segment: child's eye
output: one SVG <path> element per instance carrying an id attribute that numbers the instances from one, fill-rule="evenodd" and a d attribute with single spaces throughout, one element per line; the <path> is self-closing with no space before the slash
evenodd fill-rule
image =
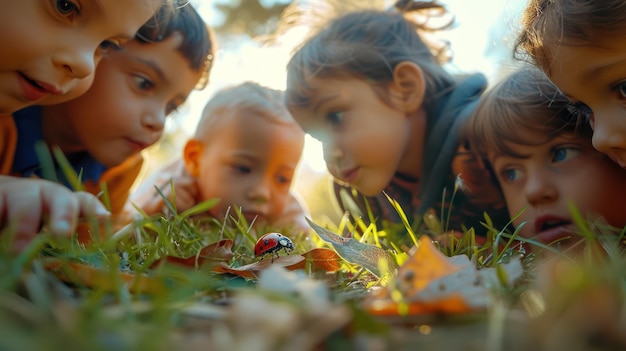
<path id="1" fill-rule="evenodd" d="M 552 162 L 562 162 L 573 158 L 579 155 L 581 151 L 579 149 L 572 147 L 555 147 L 552 152 L 553 156 L 552 158 Z"/>
<path id="2" fill-rule="evenodd" d="M 235 171 L 242 174 L 247 174 L 251 173 L 251 168 L 247 166 L 234 164 L 236 165 L 234 165 L 232 166 Z"/>
<path id="3" fill-rule="evenodd" d="M 74 2 L 67 0 L 56 0 L 55 4 L 56 8 L 61 15 L 66 16 L 72 15 L 75 14 L 80 14 L 79 8 Z"/>
<path id="4" fill-rule="evenodd" d="M 505 169 L 500 172 L 501 176 L 505 181 L 509 182 L 513 182 L 520 178 L 520 174 L 521 174 L 519 170 L 512 168 L 507 168 L 509 169 Z"/>
<path id="5" fill-rule="evenodd" d="M 343 112 L 332 112 L 328 114 L 327 113 L 326 119 L 330 124 L 335 125 L 340 125 L 343 121 Z"/>
<path id="6" fill-rule="evenodd" d="M 114 41 L 110 40 L 104 40 L 100 45 L 98 49 L 100 54 L 104 55 L 113 51 L 118 51 L 122 50 L 120 44 Z"/>
<path id="7" fill-rule="evenodd" d="M 616 88 L 619 94 L 621 99 L 626 99 L 626 82 L 622 82 L 618 84 Z"/>
<path id="8" fill-rule="evenodd" d="M 153 82 L 148 79 L 144 77 L 139 75 L 134 75 L 133 78 L 137 87 L 141 90 L 144 91 L 149 91 L 153 89 L 155 85 Z"/>
<path id="9" fill-rule="evenodd" d="M 291 182 L 291 178 L 283 176 L 277 176 L 276 178 L 278 183 L 281 184 L 290 184 Z"/>

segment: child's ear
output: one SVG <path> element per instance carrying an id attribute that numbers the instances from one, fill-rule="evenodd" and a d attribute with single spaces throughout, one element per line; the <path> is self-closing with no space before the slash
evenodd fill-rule
<path id="1" fill-rule="evenodd" d="M 183 152 L 185 167 L 187 171 L 191 176 L 196 177 L 199 175 L 199 161 L 201 157 L 204 145 L 199 140 L 195 139 L 191 139 L 186 142 Z"/>
<path id="2" fill-rule="evenodd" d="M 419 109 L 423 103 L 426 86 L 422 69 L 415 63 L 408 61 L 402 61 L 394 68 L 392 85 L 391 89 L 393 94 L 392 98 L 397 106 L 408 113 L 413 112 Z"/>

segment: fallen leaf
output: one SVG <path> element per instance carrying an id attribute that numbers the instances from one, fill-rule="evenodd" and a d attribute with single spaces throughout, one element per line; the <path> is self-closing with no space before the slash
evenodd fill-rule
<path id="1" fill-rule="evenodd" d="M 496 284 L 511 284 L 521 276 L 521 265 L 518 257 L 507 264 L 503 264 L 498 268 L 489 268 L 478 270 L 465 255 L 447 257 L 436 247 L 428 236 L 423 235 L 420 239 L 418 248 L 399 269 L 395 282 L 387 288 L 376 290 L 362 302 L 366 310 L 372 314 L 389 316 L 403 314 L 429 314 L 436 313 L 455 314 L 482 311 L 488 307 L 492 300 L 490 289 Z M 503 270 L 506 276 L 506 282 L 499 282 L 496 269 Z"/>
<path id="2" fill-rule="evenodd" d="M 229 261 L 234 255 L 232 251 L 233 244 L 233 240 L 229 239 L 224 239 L 206 246 L 200 250 L 200 252 L 196 255 L 184 258 L 170 255 L 164 257 L 153 262 L 150 268 L 154 268 L 165 262 L 172 263 L 184 266 L 191 267 L 201 266 L 207 264 L 217 264 Z"/>
<path id="3" fill-rule="evenodd" d="M 128 285 L 130 291 L 141 293 L 152 293 L 156 294 L 164 292 L 166 288 L 165 281 L 141 274 L 135 274 L 123 272 L 116 270 L 109 270 L 51 257 L 47 257 L 42 260 L 45 268 L 57 276 L 60 280 L 71 283 L 88 287 L 103 289 L 109 291 L 114 291 L 118 289 L 118 285 L 120 281 Z"/>
<path id="4" fill-rule="evenodd" d="M 277 257 L 272 260 L 268 259 L 262 259 L 256 262 L 246 265 L 232 268 L 224 265 L 219 265 L 214 267 L 214 271 L 220 273 L 229 273 L 248 278 L 257 278 L 260 272 L 268 268 L 273 265 L 289 269 L 290 266 L 296 265 L 304 261 L 305 257 L 301 255 L 289 255 Z"/>
<path id="5" fill-rule="evenodd" d="M 305 257 L 305 261 L 299 263 L 292 267 L 288 267 L 291 269 L 305 269 L 307 263 L 311 264 L 316 268 L 328 272 L 336 272 L 340 267 L 340 263 L 341 259 L 338 254 L 334 251 L 326 248 L 315 248 L 301 255 Z"/>
<path id="6" fill-rule="evenodd" d="M 318 225 L 306 217 L 307 221 L 311 227 L 323 241 L 331 244 L 341 258 L 350 263 L 358 265 L 364 268 L 379 278 L 383 276 L 383 272 L 380 271 L 380 266 L 381 260 L 385 262 L 391 272 L 396 268 L 396 264 L 390 255 L 384 250 L 374 245 L 366 244 L 352 238 L 345 238 L 333 232 Z"/>
<path id="7" fill-rule="evenodd" d="M 419 240 L 419 245 L 417 249 L 409 259 L 399 268 L 397 282 L 398 288 L 404 296 L 411 296 L 423 289 L 431 282 L 460 270 L 463 266 L 451 263 L 448 257 L 443 254 L 433 243 L 431 239 L 426 235 L 422 235 Z"/>
<path id="8" fill-rule="evenodd" d="M 276 257 L 272 260 L 267 258 L 258 261 L 244 266 L 236 267 L 231 267 L 221 264 L 214 267 L 213 271 L 219 273 L 228 273 L 247 278 L 257 278 L 260 272 L 270 267 L 283 267 L 289 270 L 305 269 L 308 263 L 311 268 L 328 272 L 336 272 L 340 267 L 340 262 L 341 258 L 332 250 L 324 248 L 315 248 L 301 255 L 291 255 Z"/>

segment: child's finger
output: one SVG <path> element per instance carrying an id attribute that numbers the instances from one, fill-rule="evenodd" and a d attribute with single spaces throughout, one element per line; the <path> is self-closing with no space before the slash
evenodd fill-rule
<path id="1" fill-rule="evenodd" d="M 95 196 L 89 193 L 85 192 L 77 192 L 74 194 L 78 201 L 79 210 L 81 216 L 98 216 L 96 217 L 110 216 L 110 212 L 106 209 L 103 203 Z"/>
<path id="2" fill-rule="evenodd" d="M 94 195 L 84 192 L 77 192 L 75 193 L 63 188 L 56 195 L 57 189 L 51 189 L 44 194 L 44 201 L 51 204 L 49 211 L 50 212 L 49 221 L 49 227 L 52 233 L 60 236 L 71 235 L 75 231 L 77 224 L 78 216 L 106 216 L 110 215 L 103 205 Z M 67 190 L 67 193 L 61 194 L 63 190 Z M 47 195 L 53 196 L 46 199 Z"/>
<path id="3" fill-rule="evenodd" d="M 70 235 L 77 225 L 78 216 L 80 212 L 79 201 L 75 194 L 68 189 L 57 186 L 44 186 L 41 193 L 44 212 L 47 207 L 49 214 L 47 221 L 48 227 L 53 234 L 60 236 Z"/>
<path id="4" fill-rule="evenodd" d="M 40 197 L 40 188 L 33 183 L 25 183 L 13 182 L 8 184 L 2 184 L 0 189 L 2 202 L 0 205 L 3 210 L 3 230 L 14 233 L 14 245 L 17 250 L 23 249 L 40 230 L 45 207 Z"/>

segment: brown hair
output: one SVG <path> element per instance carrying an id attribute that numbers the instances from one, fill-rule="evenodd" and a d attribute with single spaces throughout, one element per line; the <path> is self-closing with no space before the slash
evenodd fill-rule
<path id="1" fill-rule="evenodd" d="M 396 11 L 365 10 L 352 12 L 335 19 L 303 44 L 295 53 L 287 65 L 287 81 L 286 100 L 288 106 L 307 106 L 312 89 L 306 82 L 311 75 L 318 77 L 354 77 L 367 80 L 373 84 L 383 101 L 387 101 L 387 96 L 382 93 L 385 85 L 393 79 L 393 71 L 397 64 L 404 61 L 413 62 L 420 66 L 424 73 L 427 86 L 425 95 L 429 98 L 424 101 L 427 111 L 434 103 L 437 97 L 450 90 L 455 85 L 455 79 L 441 67 L 441 60 L 449 59 L 449 56 L 439 54 L 448 52 L 447 45 L 436 45 L 422 38 L 419 33 L 446 28 L 451 25 L 452 21 L 438 27 L 429 26 L 428 18 L 433 16 L 433 12 L 439 12 L 438 16 L 446 12 L 444 7 L 435 1 L 413 1 L 401 0 L 395 4 Z"/>
<path id="2" fill-rule="evenodd" d="M 529 61 L 536 65 L 550 75 L 549 69 L 552 59 L 551 49 L 556 45 L 565 45 L 569 46 L 580 45 L 598 45 L 612 36 L 626 35 L 626 0 L 604 0 L 600 1 L 578 0 L 530 0 L 524 11 L 521 19 L 522 29 L 517 38 L 514 48 L 516 58 Z"/>
<path id="3" fill-rule="evenodd" d="M 541 71 L 535 68 L 521 68 L 502 80 L 482 96 L 468 123 L 467 134 L 470 148 L 484 158 L 489 153 L 502 154 L 514 157 L 526 157 L 515 152 L 511 149 L 510 144 L 525 145 L 540 145 L 563 133 L 592 138 L 592 128 L 580 118 L 572 103 L 563 95 L 559 91 Z M 530 135 L 535 136 L 538 131 L 546 136 L 543 140 L 531 139 Z"/>

